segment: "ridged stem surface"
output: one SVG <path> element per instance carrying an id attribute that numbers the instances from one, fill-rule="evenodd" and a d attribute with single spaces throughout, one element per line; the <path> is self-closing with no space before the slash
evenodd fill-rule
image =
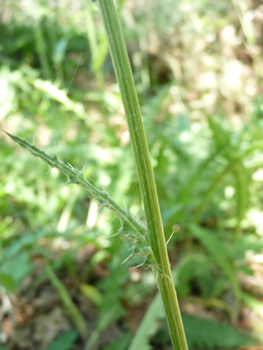
<path id="1" fill-rule="evenodd" d="M 172 278 L 168 257 L 156 187 L 151 161 L 136 91 L 128 57 L 119 21 L 113 0 L 98 0 L 98 4 L 105 29 L 112 60 L 126 115 L 135 161 L 144 207 L 147 225 L 147 237 L 158 265 L 159 269 L 155 270 L 156 274 L 157 282 L 163 301 L 168 322 L 173 346 L 175 350 L 184 350 L 188 349 L 177 298 Z"/>

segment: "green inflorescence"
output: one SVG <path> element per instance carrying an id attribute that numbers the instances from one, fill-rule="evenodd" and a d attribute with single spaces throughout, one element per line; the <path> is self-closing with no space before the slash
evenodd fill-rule
<path id="1" fill-rule="evenodd" d="M 144 265 L 152 267 L 155 272 L 161 272 L 160 268 L 159 268 L 147 238 L 147 231 L 141 220 L 135 219 L 127 208 L 121 208 L 109 195 L 105 190 L 100 190 L 85 179 L 83 172 L 73 167 L 72 165 L 63 163 L 56 155 L 51 155 L 43 151 L 19 137 L 5 132 L 11 139 L 30 152 L 43 160 L 52 168 L 57 168 L 69 178 L 67 184 L 76 184 L 81 186 L 87 190 L 89 194 L 95 197 L 99 202 L 101 207 L 106 207 L 112 211 L 119 219 L 122 225 L 117 234 L 124 236 L 132 242 L 131 253 L 129 257 L 124 262 L 136 256 L 141 256 L 143 260 L 141 264 L 135 267 L 138 267 Z"/>

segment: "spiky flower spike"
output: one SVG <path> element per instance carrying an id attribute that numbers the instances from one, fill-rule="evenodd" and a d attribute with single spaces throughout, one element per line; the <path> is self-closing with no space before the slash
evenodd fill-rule
<path id="1" fill-rule="evenodd" d="M 141 265 L 145 264 L 150 266 L 160 272 L 156 262 L 151 248 L 147 240 L 146 229 L 143 224 L 139 219 L 135 219 L 127 208 L 121 208 L 109 195 L 105 190 L 102 190 L 93 185 L 87 180 L 85 178 L 82 171 L 80 171 L 69 164 L 67 165 L 58 159 L 57 155 L 51 155 L 43 151 L 19 137 L 11 134 L 4 131 L 12 140 L 33 154 L 33 155 L 38 157 L 45 161 L 51 168 L 56 168 L 66 175 L 68 178 L 68 184 L 77 184 L 84 188 L 92 196 L 97 199 L 101 206 L 104 206 L 111 210 L 119 219 L 122 225 L 118 233 L 124 236 L 132 241 L 132 254 L 128 257 L 131 258 L 139 254 L 143 260 Z"/>

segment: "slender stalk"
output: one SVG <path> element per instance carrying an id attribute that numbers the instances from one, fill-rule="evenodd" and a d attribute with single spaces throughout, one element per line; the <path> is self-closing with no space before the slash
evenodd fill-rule
<path id="1" fill-rule="evenodd" d="M 52 76 L 52 74 L 48 60 L 47 53 L 47 51 L 44 38 L 41 27 L 40 23 L 36 20 L 34 28 L 34 32 L 36 47 L 38 54 L 44 79 L 49 80 L 51 80 Z"/>
<path id="2" fill-rule="evenodd" d="M 91 64 L 93 72 L 95 73 L 98 86 L 100 92 L 102 92 L 104 83 L 104 79 L 103 74 L 101 67 L 102 66 L 98 67 L 97 60 L 99 60 L 99 44 L 97 39 L 97 35 L 91 11 L 91 7 L 90 5 L 87 9 L 85 14 L 87 22 L 87 33 L 92 54 L 92 62 Z"/>
<path id="3" fill-rule="evenodd" d="M 145 211 L 147 226 L 147 237 L 160 270 L 154 269 L 156 276 L 158 287 L 160 291 L 164 305 L 174 349 L 179 350 L 184 350 L 188 349 L 179 307 L 169 263 L 158 198 L 150 156 L 143 124 L 137 95 L 122 32 L 113 0 L 97 0 L 105 29 L 111 55 L 126 115 L 136 166 Z"/>
<path id="4" fill-rule="evenodd" d="M 82 315 L 76 306 L 73 302 L 65 286 L 64 285 L 57 276 L 53 269 L 50 265 L 47 265 L 44 270 L 46 274 L 50 280 L 53 286 L 57 291 L 64 305 L 74 324 L 77 330 L 81 336 L 84 340 L 86 339 L 87 331 L 86 323 Z"/>

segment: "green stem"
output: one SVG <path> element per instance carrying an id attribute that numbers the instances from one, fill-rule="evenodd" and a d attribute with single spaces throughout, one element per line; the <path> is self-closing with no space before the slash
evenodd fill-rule
<path id="1" fill-rule="evenodd" d="M 47 265 L 44 270 L 46 274 L 50 280 L 53 286 L 57 291 L 61 299 L 75 326 L 77 330 L 83 339 L 86 339 L 87 335 L 87 330 L 86 323 L 83 317 L 76 306 L 73 302 L 66 288 L 62 282 L 59 279 L 50 265 Z"/>
<path id="2" fill-rule="evenodd" d="M 85 14 L 86 15 L 87 25 L 87 33 L 91 50 L 92 54 L 92 62 L 91 64 L 93 72 L 95 73 L 98 86 L 100 92 L 102 92 L 104 83 L 104 79 L 103 74 L 101 67 L 97 67 L 96 63 L 99 58 L 99 46 L 95 27 L 92 14 L 91 11 L 91 6 L 89 6 Z"/>
<path id="3" fill-rule="evenodd" d="M 148 239 L 154 255 L 162 273 L 156 272 L 157 283 L 161 294 L 164 305 L 174 349 L 179 350 L 184 350 L 188 349 L 179 307 L 171 272 L 168 257 L 160 210 L 153 171 L 150 156 L 143 124 L 137 95 L 124 41 L 116 10 L 114 5 L 113 0 L 97 0 L 105 29 L 111 55 L 126 115 L 132 145 L 145 212 L 147 225 Z"/>
<path id="4" fill-rule="evenodd" d="M 49 65 L 46 46 L 40 23 L 36 21 L 34 28 L 34 32 L 36 47 L 40 62 L 43 75 L 44 79 L 47 80 L 51 80 L 52 76 L 52 73 Z"/>

